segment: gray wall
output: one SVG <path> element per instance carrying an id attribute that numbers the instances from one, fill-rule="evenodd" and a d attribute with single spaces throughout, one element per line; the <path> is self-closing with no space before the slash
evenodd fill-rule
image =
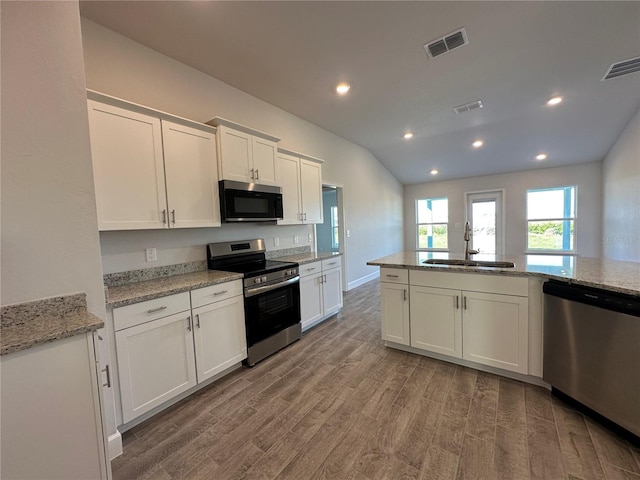
<path id="1" fill-rule="evenodd" d="M 2 2 L 2 52 L 2 105 L 1 238 L 1 300 L 4 305 L 78 292 L 86 292 L 89 309 L 100 317 L 105 318 L 104 298 L 88 127 L 86 96 L 78 6 L 76 2 Z"/>
<path id="2" fill-rule="evenodd" d="M 640 262 L 640 110 L 637 111 L 603 162 L 603 190 L 604 194 L 603 245 L 604 256 L 611 259 Z"/>
<path id="3" fill-rule="evenodd" d="M 217 115 L 275 135 L 283 139 L 279 146 L 323 159 L 323 182 L 344 186 L 345 227 L 352 233 L 345 247 L 347 259 L 345 276 L 351 285 L 376 274 L 377 268 L 365 266 L 367 261 L 402 249 L 402 186 L 369 151 L 310 123 L 165 56 L 86 19 L 81 20 L 88 88 L 204 123 Z M 259 235 L 255 227 L 231 229 L 224 227 L 204 232 L 142 232 L 101 235 L 105 271 L 114 271 L 123 267 L 121 260 L 141 256 L 143 245 L 159 247 L 162 240 L 163 249 L 179 248 L 179 252 L 158 251 L 159 263 L 161 258 L 178 257 L 192 254 L 205 243 L 227 237 L 246 238 Z M 264 236 L 274 236 L 284 227 L 272 227 Z M 300 227 L 306 239 L 313 227 Z"/>
<path id="4" fill-rule="evenodd" d="M 505 255 L 521 255 L 526 249 L 526 190 L 530 189 L 568 185 L 577 185 L 578 197 L 576 231 L 576 241 L 577 253 L 582 256 L 593 257 L 601 257 L 601 227 L 602 209 L 601 162 L 566 167 L 550 168 L 506 174 L 467 178 L 449 181 L 406 186 L 404 194 L 405 249 L 415 250 L 416 226 L 415 199 L 433 197 L 449 197 L 449 247 L 451 252 L 460 253 L 464 251 L 463 229 L 454 227 L 455 222 L 464 225 L 465 219 L 466 201 L 465 194 L 476 191 L 504 189 L 505 245 Z"/>

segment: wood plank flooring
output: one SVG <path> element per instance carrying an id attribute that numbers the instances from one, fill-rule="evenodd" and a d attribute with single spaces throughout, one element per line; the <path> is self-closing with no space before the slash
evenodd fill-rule
<path id="1" fill-rule="evenodd" d="M 640 480 L 640 450 L 537 387 L 382 346 L 378 281 L 373 281 L 346 293 L 343 312 L 303 335 L 303 339 L 250 369 L 242 368 L 124 434 L 124 454 L 112 462 L 114 480 L 152 479 L 173 480 L 183 479 L 246 480 L 290 479 L 294 480 L 461 479 Z"/>

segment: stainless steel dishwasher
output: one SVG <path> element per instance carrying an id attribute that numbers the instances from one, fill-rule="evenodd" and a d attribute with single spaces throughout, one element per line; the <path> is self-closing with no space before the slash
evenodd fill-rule
<path id="1" fill-rule="evenodd" d="M 556 281 L 548 281 L 543 285 L 544 299 L 544 354 L 543 379 L 552 386 L 554 390 L 573 399 L 635 435 L 640 437 L 640 297 L 615 293 Z"/>

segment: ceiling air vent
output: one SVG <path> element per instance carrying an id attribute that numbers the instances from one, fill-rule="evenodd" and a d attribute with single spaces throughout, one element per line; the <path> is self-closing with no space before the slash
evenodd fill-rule
<path id="1" fill-rule="evenodd" d="M 425 44 L 424 47 L 428 55 L 432 58 L 434 58 L 447 52 L 454 49 L 467 44 L 468 40 L 466 30 L 462 28 L 432 42 Z"/>
<path id="2" fill-rule="evenodd" d="M 603 77 L 602 81 L 613 78 L 636 72 L 640 71 L 640 57 L 630 59 L 626 60 L 612 64 Z"/>
<path id="3" fill-rule="evenodd" d="M 483 104 L 481 100 L 480 100 L 473 102 L 455 107 L 454 108 L 455 113 L 459 114 L 469 112 L 478 109 L 483 108 Z"/>

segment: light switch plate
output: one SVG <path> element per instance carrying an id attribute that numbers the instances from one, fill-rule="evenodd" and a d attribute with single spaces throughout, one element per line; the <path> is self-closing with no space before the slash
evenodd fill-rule
<path id="1" fill-rule="evenodd" d="M 280 243 L 279 241 L 279 237 L 274 237 L 274 246 L 278 247 Z"/>
<path id="2" fill-rule="evenodd" d="M 294 235 L 293 240 L 294 244 L 298 244 L 299 243 L 299 239 L 298 235 Z"/>

